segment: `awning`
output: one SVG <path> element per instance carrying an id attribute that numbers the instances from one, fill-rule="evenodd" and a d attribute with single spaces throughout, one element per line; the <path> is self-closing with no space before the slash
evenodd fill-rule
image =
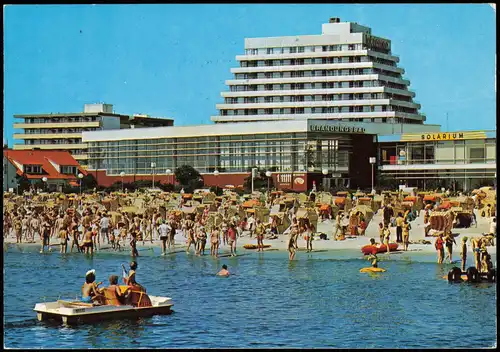
<path id="1" fill-rule="evenodd" d="M 431 201 L 435 202 L 436 201 L 436 197 L 432 195 L 425 195 L 423 199 L 425 201 Z"/>
<path id="2" fill-rule="evenodd" d="M 442 203 L 439 207 L 439 209 L 447 209 L 451 208 L 451 203 L 448 201 L 446 201 Z"/>

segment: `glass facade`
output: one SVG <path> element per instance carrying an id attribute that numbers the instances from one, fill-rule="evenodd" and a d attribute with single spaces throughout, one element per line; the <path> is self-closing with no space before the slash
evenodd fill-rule
<path id="1" fill-rule="evenodd" d="M 279 172 L 295 171 L 302 172 L 320 172 L 324 168 L 340 172 L 348 172 L 349 164 L 349 154 L 352 148 L 350 136 L 327 133 L 313 133 L 300 132 L 296 133 L 284 133 L 241 135 L 201 136 L 178 138 L 167 138 L 88 142 L 89 170 L 106 169 L 108 175 L 118 175 L 123 171 L 126 175 L 152 173 L 151 163 L 156 163 L 155 174 L 163 174 L 168 169 L 172 170 L 183 165 L 191 165 L 201 173 L 210 173 L 216 170 L 229 173 L 247 172 L 253 167 Z"/>
<path id="2" fill-rule="evenodd" d="M 485 163 L 492 164 L 496 163 L 496 139 L 491 138 L 485 139 L 473 139 L 467 140 L 445 141 L 413 142 L 402 142 L 382 143 L 379 149 L 382 165 L 399 165 L 422 164 L 464 164 Z M 404 159 L 399 159 L 403 150 Z"/>
<path id="3" fill-rule="evenodd" d="M 443 187 L 461 190 L 469 190 L 494 183 L 496 169 L 492 166 L 496 165 L 496 138 L 488 138 L 484 139 L 476 139 L 415 142 L 384 142 L 379 145 L 379 160 L 381 160 L 381 174 L 384 178 L 398 180 L 400 184 L 406 184 L 424 189 L 428 188 Z M 416 167 L 423 164 L 433 164 L 432 168 L 424 167 Z M 398 165 L 398 167 L 383 169 L 389 165 Z"/>

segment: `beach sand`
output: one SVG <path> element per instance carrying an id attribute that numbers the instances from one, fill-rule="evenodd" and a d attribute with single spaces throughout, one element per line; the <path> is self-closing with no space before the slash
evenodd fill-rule
<path id="1" fill-rule="evenodd" d="M 361 253 L 361 248 L 369 243 L 370 238 L 374 238 L 377 243 L 379 239 L 378 224 L 383 221 L 380 210 L 373 218 L 366 230 L 365 236 L 359 236 L 355 238 L 347 238 L 342 241 L 333 240 L 334 224 L 335 220 L 327 220 L 322 222 L 318 222 L 318 232 L 326 233 L 328 240 L 320 240 L 316 235 L 313 244 L 313 251 L 357 250 Z M 414 252 L 435 253 L 434 243 L 435 237 L 424 237 L 423 213 L 418 218 L 411 222 L 409 253 Z M 453 229 L 453 233 L 458 235 L 455 239 L 457 244 L 454 247 L 454 260 L 459 259 L 460 245 L 462 236 L 467 236 L 469 240 L 467 244 L 468 250 L 468 259 L 472 261 L 472 249 L 470 244 L 470 238 L 476 236 L 481 236 L 482 233 L 488 233 L 489 229 L 490 219 L 477 216 L 478 226 L 464 229 Z M 264 244 L 271 244 L 270 249 L 286 251 L 288 235 L 279 235 L 277 239 L 264 239 Z M 244 250 L 242 245 L 249 244 L 258 244 L 255 237 L 242 236 L 237 239 L 237 251 Z M 179 251 L 186 248 L 186 240 L 181 231 L 178 231 L 175 237 L 175 250 Z M 138 250 L 154 247 L 161 248 L 161 241 L 146 242 L 138 241 L 137 246 Z M 4 239 L 4 250 L 13 245 L 17 245 L 15 237 L 12 234 Z M 35 243 L 23 243 L 17 246 L 21 248 L 37 247 L 40 248 L 41 242 L 38 238 Z M 306 248 L 306 242 L 300 235 L 298 241 L 299 251 L 298 255 Z M 52 252 L 59 252 L 58 239 L 51 239 L 52 248 Z M 101 251 L 97 250 L 95 254 L 106 251 L 112 251 L 110 244 L 104 244 Z M 412 244 L 411 241 L 415 242 L 424 239 L 431 242 L 431 244 Z M 219 252 L 229 252 L 229 246 L 221 244 Z M 396 230 L 393 226 L 391 229 L 391 242 L 396 239 Z M 497 249 L 491 246 L 487 249 L 494 258 Z M 131 251 L 127 241 L 124 247 L 122 242 L 122 252 Z M 210 252 L 210 244 L 208 240 L 205 253 Z M 402 249 L 402 244 L 399 245 L 398 251 Z M 194 253 L 193 246 L 190 252 Z M 70 247 L 68 243 L 68 252 Z"/>

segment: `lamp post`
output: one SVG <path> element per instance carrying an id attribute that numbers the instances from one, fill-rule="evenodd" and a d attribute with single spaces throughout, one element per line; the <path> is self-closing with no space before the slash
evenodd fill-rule
<path id="1" fill-rule="evenodd" d="M 79 173 L 78 175 L 80 186 L 80 197 L 82 193 L 82 180 L 84 176 L 82 173 Z"/>
<path id="2" fill-rule="evenodd" d="M 268 192 L 269 194 L 270 184 L 270 179 L 272 175 L 271 171 L 266 171 L 266 173 L 265 174 L 268 179 Z"/>
<path id="3" fill-rule="evenodd" d="M 125 172 L 121 171 L 123 172 L 120 172 L 120 175 L 122 183 L 122 194 L 124 190 L 124 180 Z"/>
<path id="4" fill-rule="evenodd" d="M 371 181 L 372 185 L 372 194 L 375 194 L 374 185 L 374 165 L 376 162 L 376 158 L 374 157 L 370 157 L 369 160 L 370 165 L 371 163 L 372 175 Z"/>
<path id="5" fill-rule="evenodd" d="M 152 174 L 152 188 L 154 188 L 154 179 L 155 173 L 154 175 L 156 164 L 155 162 L 151 162 Z"/>
<path id="6" fill-rule="evenodd" d="M 167 169 L 166 172 L 167 176 L 171 175 L 172 173 L 171 169 Z M 167 179 L 168 181 L 166 182 L 169 182 L 170 179 L 170 177 L 168 177 Z M 173 183 L 174 182 L 170 182 L 172 185 Z"/>
<path id="7" fill-rule="evenodd" d="M 213 173 L 214 177 L 215 175 L 216 181 L 216 187 L 218 187 L 218 184 L 217 179 L 219 175 L 219 171 L 217 170 L 216 169 Z"/>
<path id="8" fill-rule="evenodd" d="M 329 170 L 325 168 L 326 169 L 322 169 L 322 173 L 324 177 L 323 178 L 323 190 L 324 192 L 326 188 L 325 185 L 325 179 L 328 174 Z"/>
<path id="9" fill-rule="evenodd" d="M 44 185 L 44 189 L 46 192 L 48 178 L 44 176 L 42 179 Z"/>

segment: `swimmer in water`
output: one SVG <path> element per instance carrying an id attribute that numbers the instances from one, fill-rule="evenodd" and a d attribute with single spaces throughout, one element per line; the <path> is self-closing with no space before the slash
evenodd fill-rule
<path id="1" fill-rule="evenodd" d="M 217 273 L 217 276 L 224 276 L 226 277 L 230 275 L 229 271 L 227 269 L 227 265 L 223 264 L 225 265 L 222 265 L 222 269 Z"/>

